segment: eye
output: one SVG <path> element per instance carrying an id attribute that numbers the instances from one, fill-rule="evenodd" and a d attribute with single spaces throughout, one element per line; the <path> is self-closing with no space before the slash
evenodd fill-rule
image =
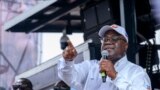
<path id="1" fill-rule="evenodd" d="M 112 36 L 112 41 L 117 42 L 120 38 L 118 36 L 114 36 L 113 38 Z"/>

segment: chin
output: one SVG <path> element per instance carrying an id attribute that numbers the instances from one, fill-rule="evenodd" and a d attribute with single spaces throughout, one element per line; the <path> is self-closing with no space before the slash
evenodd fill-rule
<path id="1" fill-rule="evenodd" d="M 111 57 L 115 55 L 113 54 L 115 54 L 113 50 L 108 50 L 109 54 L 110 57 L 111 55 Z"/>

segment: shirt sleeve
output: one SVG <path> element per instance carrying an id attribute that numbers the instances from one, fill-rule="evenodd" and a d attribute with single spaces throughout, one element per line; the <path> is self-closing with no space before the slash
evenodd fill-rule
<path id="1" fill-rule="evenodd" d="M 130 75 L 130 79 L 125 78 L 127 77 L 123 77 L 123 75 L 119 74 L 117 74 L 117 76 L 115 80 L 113 80 L 113 82 L 119 89 L 120 90 L 151 90 L 151 85 L 150 80 L 146 72 L 142 70 L 138 71 L 140 72 L 133 72 L 131 76 Z"/>
<path id="2" fill-rule="evenodd" d="M 62 58 L 61 58 L 58 63 L 58 74 L 59 78 L 63 80 L 65 83 L 74 88 L 79 88 L 79 90 L 83 90 L 82 89 L 84 85 L 83 84 L 85 81 L 87 77 L 88 72 L 90 67 L 90 65 L 89 61 L 85 61 L 79 64 L 74 64 L 74 60 L 72 61 L 66 61 Z"/>

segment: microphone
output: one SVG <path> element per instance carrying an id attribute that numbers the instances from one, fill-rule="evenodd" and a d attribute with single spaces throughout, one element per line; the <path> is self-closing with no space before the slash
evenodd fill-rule
<path id="1" fill-rule="evenodd" d="M 66 31 L 64 29 L 62 37 L 61 36 L 60 41 L 61 49 L 64 50 L 68 45 L 67 40 L 68 42 L 69 38 L 66 34 Z"/>
<path id="2" fill-rule="evenodd" d="M 103 59 L 107 59 L 107 58 L 109 54 L 107 50 L 103 50 L 101 53 L 101 55 Z M 106 72 L 103 71 L 99 74 L 101 74 L 102 80 L 104 82 L 106 82 L 106 75 L 107 77 Z"/>

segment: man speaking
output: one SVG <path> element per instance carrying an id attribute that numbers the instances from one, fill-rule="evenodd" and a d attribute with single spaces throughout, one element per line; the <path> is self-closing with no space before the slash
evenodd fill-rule
<path id="1" fill-rule="evenodd" d="M 83 62 L 78 64 L 74 64 L 74 58 L 75 58 L 77 54 L 76 50 L 70 41 L 68 41 L 68 45 L 65 49 L 62 54 L 63 56 L 64 57 L 59 60 L 58 67 L 58 76 L 66 83 L 71 87 L 75 88 L 77 90 L 151 90 L 151 85 L 150 80 L 147 74 L 142 67 L 130 62 L 127 58 L 126 53 L 128 46 L 128 37 L 125 29 L 122 27 L 118 25 L 115 24 L 110 26 L 108 25 L 103 26 L 99 31 L 99 36 L 101 37 L 101 41 L 102 45 L 101 46 L 102 56 L 101 60 L 86 60 Z"/>

